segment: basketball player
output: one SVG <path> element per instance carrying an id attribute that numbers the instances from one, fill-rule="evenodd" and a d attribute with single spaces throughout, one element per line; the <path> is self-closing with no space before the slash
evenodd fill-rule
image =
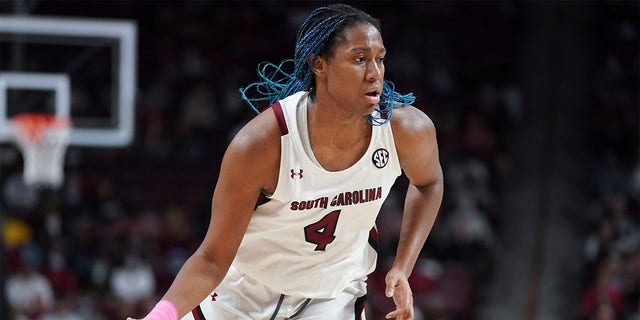
<path id="1" fill-rule="evenodd" d="M 349 6 L 336 4 L 314 10 L 297 33 L 293 74 L 287 74 L 280 66 L 265 64 L 259 69 L 262 81 L 240 90 L 249 104 L 266 100 L 272 104 L 242 128 L 230 144 L 222 161 L 219 179 L 213 195 L 210 226 L 202 244 L 186 262 L 162 299 L 144 319 L 164 320 L 189 319 L 321 319 L 326 320 L 365 319 L 366 276 L 376 268 L 376 217 L 396 178 L 404 171 L 410 182 L 406 195 L 401 232 L 395 260 L 386 277 L 386 294 L 397 306 L 385 317 L 405 320 L 413 319 L 413 300 L 408 278 L 435 220 L 443 195 L 443 178 L 439 162 L 434 125 L 425 114 L 412 106 L 413 96 L 395 93 L 392 83 L 384 80 L 386 50 L 381 37 L 379 22 L 365 13 Z M 262 97 L 247 98 L 248 89 L 255 88 Z"/>

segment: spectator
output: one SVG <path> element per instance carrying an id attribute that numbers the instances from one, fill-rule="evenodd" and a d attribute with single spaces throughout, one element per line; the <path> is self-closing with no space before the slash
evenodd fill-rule
<path id="1" fill-rule="evenodd" d="M 8 275 L 5 285 L 5 290 L 7 299 L 9 306 L 17 319 L 36 319 L 48 311 L 53 307 L 55 302 L 54 293 L 51 284 L 48 280 L 39 270 L 41 258 L 40 248 L 33 244 L 27 244 L 21 248 L 21 262 L 20 266 L 16 272 Z"/>

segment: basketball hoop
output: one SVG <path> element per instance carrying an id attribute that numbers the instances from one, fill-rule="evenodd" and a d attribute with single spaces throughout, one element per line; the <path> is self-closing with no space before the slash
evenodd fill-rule
<path id="1" fill-rule="evenodd" d="M 11 119 L 14 126 L 16 141 L 23 155 L 24 167 L 23 177 L 25 184 L 39 186 L 54 188 L 59 188 L 62 184 L 64 179 L 63 170 L 64 159 L 69 140 L 71 128 L 71 122 L 69 118 L 55 116 L 50 114 L 28 113 L 16 115 Z"/>

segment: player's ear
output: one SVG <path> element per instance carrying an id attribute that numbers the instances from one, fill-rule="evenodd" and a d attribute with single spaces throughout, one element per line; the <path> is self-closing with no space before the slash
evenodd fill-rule
<path id="1" fill-rule="evenodd" d="M 307 60 L 308 64 L 313 66 L 311 66 L 313 73 L 317 76 L 324 74 L 326 69 L 326 61 L 322 56 L 310 55 L 310 56 Z M 314 60 L 315 57 L 315 62 Z"/>

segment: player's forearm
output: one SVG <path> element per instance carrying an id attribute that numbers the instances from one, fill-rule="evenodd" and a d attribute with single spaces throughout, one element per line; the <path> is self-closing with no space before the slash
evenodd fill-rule
<path id="1" fill-rule="evenodd" d="M 162 299 L 171 301 L 175 306 L 178 312 L 179 317 L 186 315 L 202 301 L 220 282 L 225 275 L 229 265 L 219 265 L 196 252 L 188 259 L 180 270 L 171 286 Z"/>
<path id="2" fill-rule="evenodd" d="M 406 197 L 401 230 L 396 256 L 393 267 L 398 269 L 405 273 L 408 277 L 411 273 L 424 244 L 432 228 L 441 204 L 443 193 L 442 178 L 430 184 L 420 187 L 411 184 L 408 188 Z"/>

